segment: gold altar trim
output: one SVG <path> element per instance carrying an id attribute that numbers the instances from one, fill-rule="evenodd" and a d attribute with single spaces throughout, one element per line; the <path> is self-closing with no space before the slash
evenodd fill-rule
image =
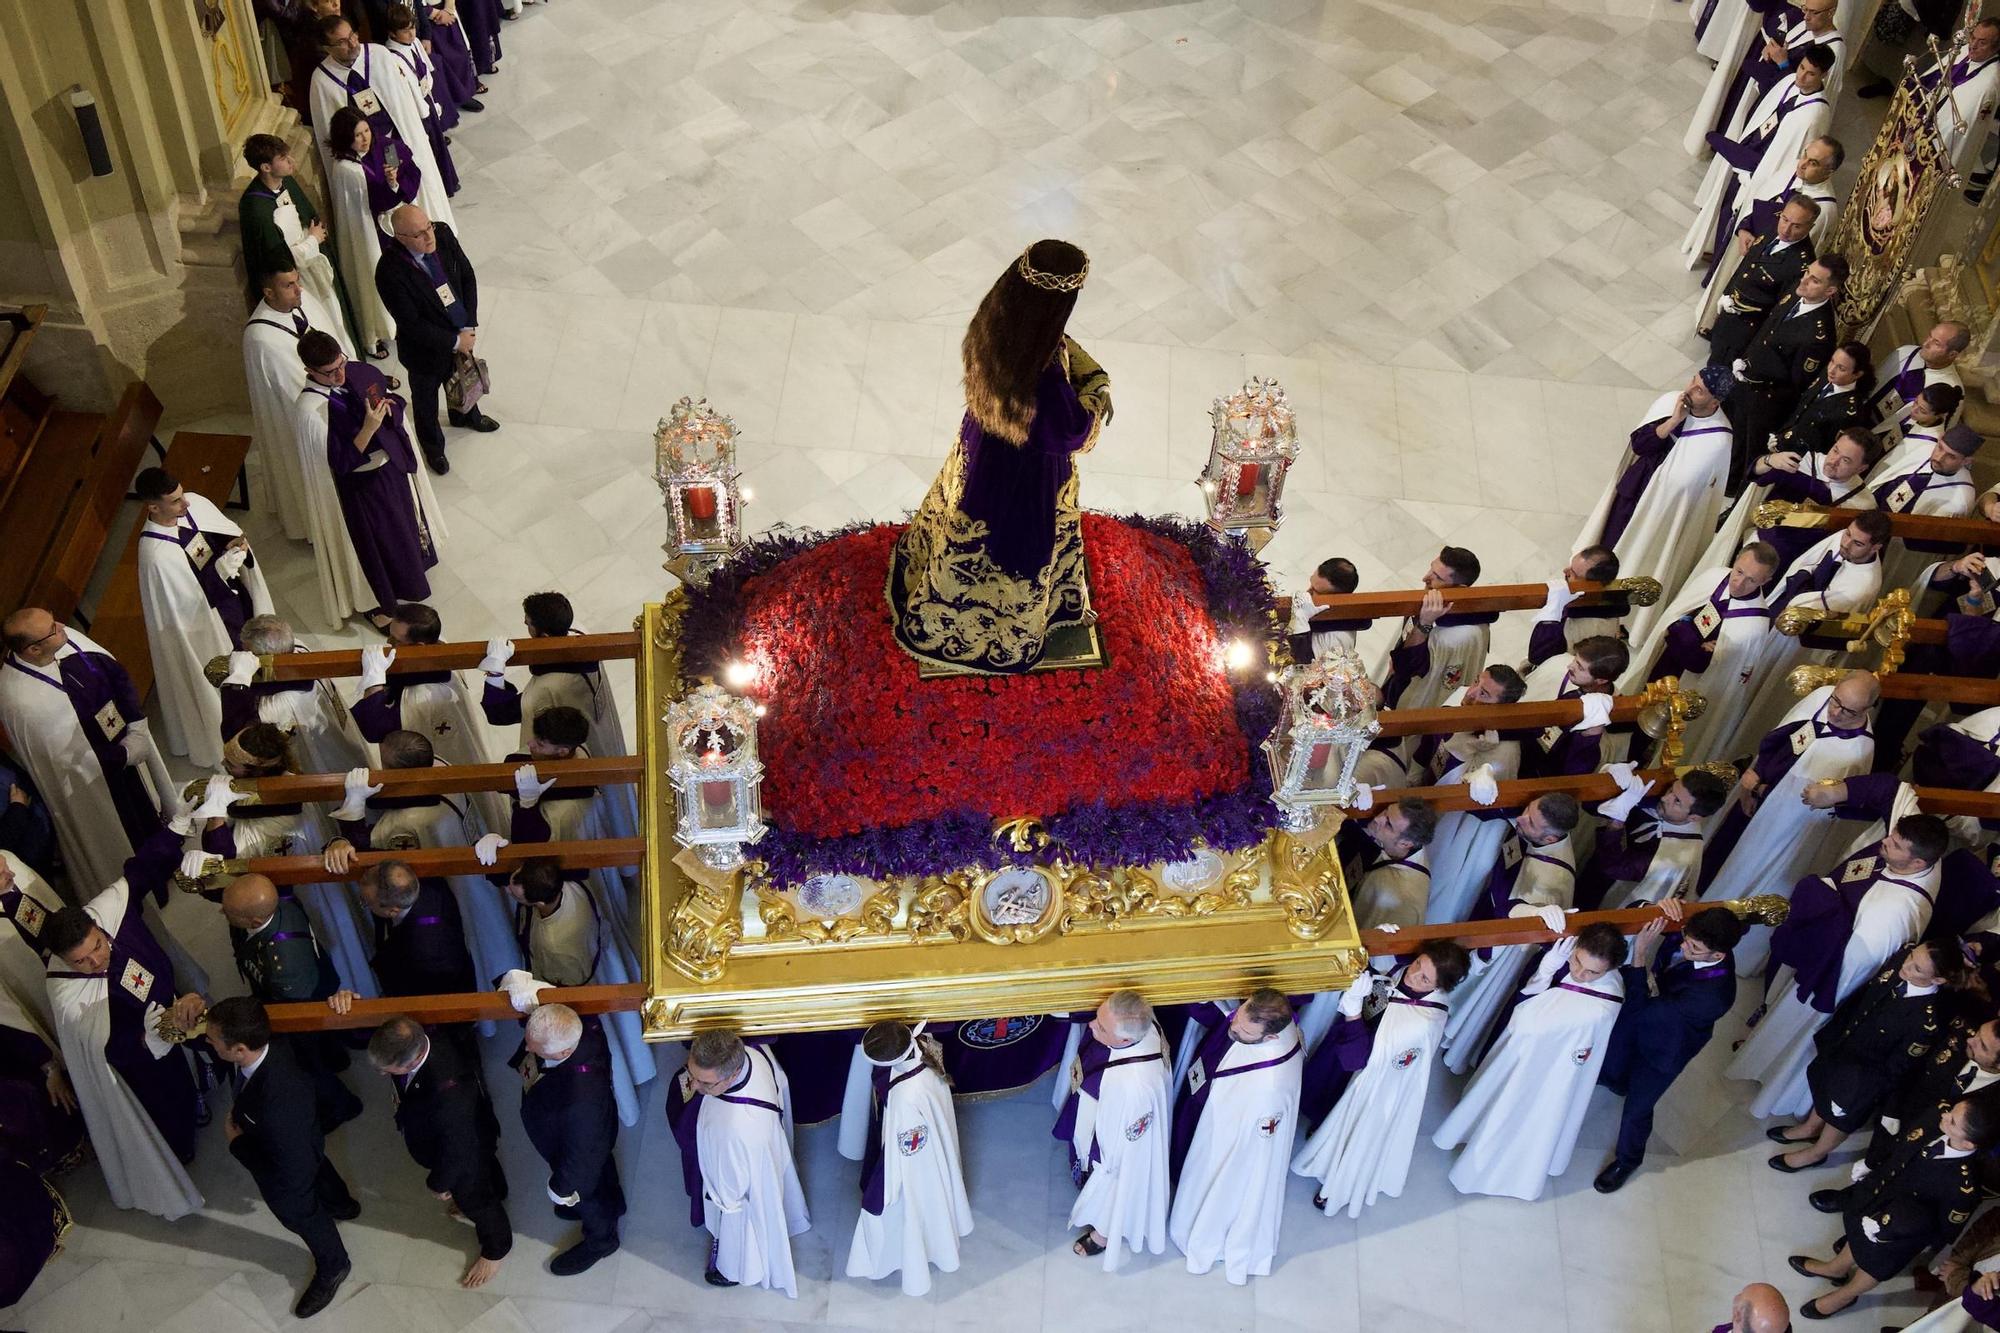
<path id="1" fill-rule="evenodd" d="M 878 882 L 858 876 L 860 903 L 823 919 L 805 910 L 795 891 L 771 885 L 755 860 L 736 871 L 714 871 L 689 855 L 671 855 L 674 820 L 669 787 L 656 779 L 665 756 L 665 708 L 682 685 L 675 642 L 679 608 L 654 604 L 643 613 L 638 679 L 646 727 L 641 736 L 643 829 L 649 851 L 645 863 L 645 1029 L 648 1040 L 679 1040 L 701 1029 L 726 1026 L 757 1034 L 841 1029 L 894 1017 L 949 1021 L 1093 1008 L 1109 990 L 1132 985 L 1155 1003 L 1195 1002 L 1270 985 L 1294 994 L 1342 988 L 1367 964 L 1332 844 L 1337 815 L 1305 835 L 1272 832 L 1263 843 L 1237 853 L 1201 852 L 1206 872 L 1177 887 L 1164 866 L 1095 868 L 1036 858 L 1033 820 L 1008 821 L 1005 845 L 1020 852 L 1010 865 L 1038 876 L 1046 894 L 1030 919 L 994 920 L 984 890 L 1003 870 L 969 869 Z"/>

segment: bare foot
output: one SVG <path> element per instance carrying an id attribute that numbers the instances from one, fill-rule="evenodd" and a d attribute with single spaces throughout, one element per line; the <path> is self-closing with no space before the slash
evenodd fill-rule
<path id="1" fill-rule="evenodd" d="M 475 1259 L 467 1268 L 459 1283 L 462 1288 L 475 1289 L 482 1286 L 500 1270 L 501 1261 L 481 1257 Z"/>

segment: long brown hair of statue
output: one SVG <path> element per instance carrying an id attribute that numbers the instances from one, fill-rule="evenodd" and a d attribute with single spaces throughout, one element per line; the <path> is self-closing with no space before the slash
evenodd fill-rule
<path id="1" fill-rule="evenodd" d="M 976 311 L 962 343 L 965 397 L 968 410 L 983 431 L 1019 445 L 1025 442 L 1035 413 L 1038 378 L 1060 348 L 1066 324 L 1089 266 L 1084 251 L 1065 241 L 1046 238 L 1032 245 L 998 277 Z"/>

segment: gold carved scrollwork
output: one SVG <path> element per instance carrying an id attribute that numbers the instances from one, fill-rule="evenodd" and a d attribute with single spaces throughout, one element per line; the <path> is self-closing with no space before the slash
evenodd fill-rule
<path id="1" fill-rule="evenodd" d="M 1162 886 L 1148 870 L 1133 868 L 1125 873 L 1126 910 L 1133 916 L 1188 917 L 1202 918 L 1226 911 L 1250 906 L 1253 896 L 1260 883 L 1268 849 L 1261 845 L 1240 859 L 1216 884 L 1192 893 L 1183 892 Z"/>
<path id="2" fill-rule="evenodd" d="M 1660 580 L 1644 575 L 1617 578 L 1606 585 L 1609 590 L 1623 592 L 1632 605 L 1642 607 L 1654 606 L 1662 596 L 1663 590 Z"/>
<path id="3" fill-rule="evenodd" d="M 666 962 L 682 975 L 698 982 L 714 982 L 721 977 L 731 949 L 741 938 L 740 907 L 741 879 L 738 871 L 719 884 L 689 876 L 687 891 L 668 910 L 664 924 L 663 956 Z"/>
<path id="4" fill-rule="evenodd" d="M 757 899 L 759 916 L 768 938 L 774 941 L 799 940 L 809 943 L 843 943 L 857 938 L 886 936 L 892 932 L 899 901 L 898 893 L 886 888 L 869 895 L 854 913 L 825 920 L 808 914 L 801 919 L 798 906 L 786 892 L 772 886 L 761 872 L 762 862 L 746 866 L 746 881 Z"/>
<path id="5" fill-rule="evenodd" d="M 1271 882 L 1273 898 L 1286 914 L 1288 931 L 1298 938 L 1312 940 L 1323 938 L 1346 917 L 1346 902 L 1339 865 L 1328 842 L 1313 847 L 1280 831 L 1272 837 Z"/>
<path id="6" fill-rule="evenodd" d="M 939 877 L 928 877 L 923 882 L 909 912 L 909 928 L 912 938 L 919 942 L 964 941 L 972 937 L 967 918 L 968 872 L 958 871 Z"/>
<path id="7" fill-rule="evenodd" d="M 1129 910 L 1128 892 L 1111 878 L 1086 869 L 1078 871 L 1069 876 L 1062 893 L 1062 905 L 1056 926 L 1058 933 L 1068 935 L 1081 926 L 1115 926 L 1119 918 Z"/>

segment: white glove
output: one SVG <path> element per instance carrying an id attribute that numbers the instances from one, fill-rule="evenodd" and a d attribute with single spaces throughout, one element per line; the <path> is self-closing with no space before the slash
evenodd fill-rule
<path id="1" fill-rule="evenodd" d="M 355 821 L 364 818 L 367 799 L 383 790 L 381 784 L 370 784 L 368 768 L 355 768 L 346 773 L 344 779 L 344 798 L 341 807 L 334 812 L 333 818 L 340 821 Z"/>
<path id="2" fill-rule="evenodd" d="M 205 851 L 193 850 L 183 852 L 179 867 L 180 876 L 191 879 L 200 879 L 204 876 L 211 861 L 220 859 Z"/>
<path id="3" fill-rule="evenodd" d="M 1535 908 L 1534 913 L 1548 930 L 1559 933 L 1567 931 L 1566 910 L 1560 906 L 1555 904 L 1546 904 Z"/>
<path id="4" fill-rule="evenodd" d="M 516 794 L 522 809 L 533 809 L 546 793 L 556 785 L 555 780 L 541 781 L 534 763 L 522 764 L 515 770 L 514 777 Z"/>
<path id="5" fill-rule="evenodd" d="M 1386 789 L 1385 785 L 1373 785 L 1361 783 L 1356 785 L 1350 807 L 1353 811 L 1364 812 L 1371 810 L 1374 806 L 1374 792 Z"/>
<path id="6" fill-rule="evenodd" d="M 233 581 L 238 579 L 250 553 L 247 548 L 231 547 L 216 558 L 214 564 L 219 575 L 226 581 Z"/>
<path id="7" fill-rule="evenodd" d="M 1566 607 L 1582 594 L 1570 590 L 1566 576 L 1555 576 L 1547 581 L 1547 596 L 1536 623 L 1559 621 Z"/>
<path id="8" fill-rule="evenodd" d="M 1490 764 L 1481 764 L 1467 774 L 1466 783 L 1470 795 L 1477 804 L 1484 806 L 1492 805 L 1498 798 L 1498 784 Z"/>
<path id="9" fill-rule="evenodd" d="M 1302 633 L 1309 631 L 1311 618 L 1318 608 L 1311 595 L 1309 589 L 1303 588 L 1292 594 L 1292 633 Z"/>
<path id="10" fill-rule="evenodd" d="M 1876 1220 L 1872 1217 L 1864 1216 L 1861 1221 L 1861 1228 L 1867 1240 L 1874 1242 L 1879 1239 L 1880 1227 Z"/>
<path id="11" fill-rule="evenodd" d="M 1742 358 L 1737 358 L 1731 364 L 1731 370 L 1733 375 L 1739 379 L 1741 379 L 1747 367 L 1747 361 Z"/>
<path id="12" fill-rule="evenodd" d="M 199 805 L 191 812 L 191 819 L 210 819 L 226 817 L 231 804 L 248 799 L 247 794 L 235 792 L 231 786 L 231 780 L 226 774 L 217 774 L 209 778 Z"/>
<path id="13" fill-rule="evenodd" d="M 576 1206 L 580 1201 L 580 1194 L 574 1193 L 567 1196 L 559 1195 L 553 1190 L 552 1186 L 545 1186 L 545 1191 L 553 1204 L 560 1206 Z"/>
<path id="14" fill-rule="evenodd" d="M 253 682 L 260 663 L 256 654 L 239 650 L 229 653 L 229 673 L 224 683 L 233 686 L 248 686 Z"/>
<path id="15" fill-rule="evenodd" d="M 396 657 L 395 649 L 387 646 L 373 646 L 362 649 L 361 689 L 364 693 L 371 689 L 384 686 L 388 672 Z"/>
<path id="16" fill-rule="evenodd" d="M 497 854 L 500 849 L 510 845 L 509 840 L 496 833 L 488 833 L 481 836 L 474 845 L 475 856 L 482 866 L 494 866 L 497 862 Z"/>
<path id="17" fill-rule="evenodd" d="M 1382 933 L 1391 934 L 1398 934 L 1402 929 L 1401 925 L 1394 923 L 1385 923 L 1374 928 Z"/>
<path id="18" fill-rule="evenodd" d="M 1850 1172 L 1851 1182 L 1858 1183 L 1870 1173 L 1870 1168 L 1862 1161 L 1856 1161 Z"/>
<path id="19" fill-rule="evenodd" d="M 134 725 L 128 729 L 125 735 L 120 739 L 119 743 L 127 768 L 140 766 L 146 759 L 146 736 Z"/>
<path id="20" fill-rule="evenodd" d="M 487 676 L 501 676 L 513 654 L 514 648 L 511 640 L 504 638 L 488 639 L 485 655 L 479 665 L 480 671 Z"/>
<path id="21" fill-rule="evenodd" d="M 1571 727 L 1571 731 L 1586 731 L 1605 727 L 1609 725 L 1613 708 L 1613 695 L 1601 693 L 1589 693 L 1581 696 L 1582 718 L 1578 723 Z"/>
<path id="22" fill-rule="evenodd" d="M 1599 808 L 1600 818 L 1622 822 L 1628 820 L 1639 803 L 1650 790 L 1652 783 L 1637 776 L 1636 764 L 1620 762 L 1607 766 L 1604 771 L 1615 779 L 1621 790 L 1620 795 L 1602 803 Z"/>
<path id="23" fill-rule="evenodd" d="M 539 1005 L 539 991 L 550 988 L 548 983 L 541 981 L 525 970 L 515 969 L 505 972 L 500 980 L 499 989 L 507 994 L 516 1012 L 525 1014 L 533 1012 Z"/>
<path id="24" fill-rule="evenodd" d="M 1726 313 L 1734 314 L 1740 312 L 1740 307 L 1733 296 L 1724 295 L 1718 303 L 1718 309 Z"/>

